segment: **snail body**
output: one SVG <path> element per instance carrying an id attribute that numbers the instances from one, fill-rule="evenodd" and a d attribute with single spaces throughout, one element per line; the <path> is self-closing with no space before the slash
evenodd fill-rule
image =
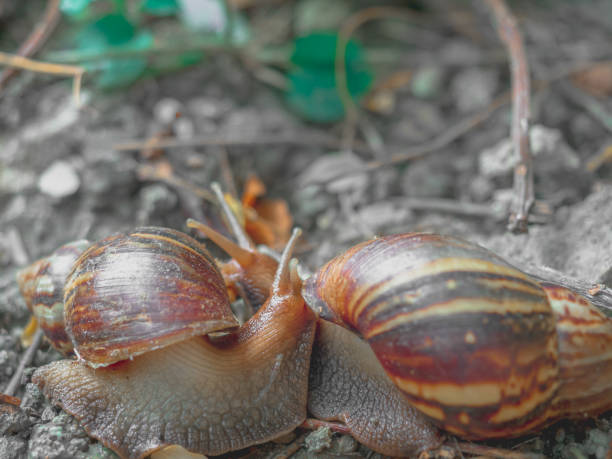
<path id="1" fill-rule="evenodd" d="M 288 262 L 297 233 L 285 252 L 273 283 L 270 298 L 254 317 L 238 329 L 230 309 L 224 282 L 212 259 L 201 245 L 183 233 L 161 228 L 145 228 L 108 238 L 90 247 L 76 262 L 66 282 L 65 293 L 66 327 L 81 361 L 64 360 L 39 368 L 31 378 L 50 399 L 75 416 L 89 433 L 123 457 L 139 458 L 170 445 L 177 444 L 192 452 L 215 455 L 270 440 L 292 430 L 305 419 L 309 361 L 315 330 L 315 316 L 300 298 L 301 280 L 289 272 Z M 220 337 L 211 337 L 204 334 L 222 330 L 230 333 Z M 123 333 L 108 329 L 117 326 Z M 160 325 L 167 322 L 166 333 Z"/>
<path id="2" fill-rule="evenodd" d="M 326 264 L 305 283 L 304 294 L 306 301 L 326 318 L 356 331 L 368 343 L 387 374 L 411 404 L 442 428 L 465 438 L 475 439 L 518 436 L 535 430 L 564 417 L 593 416 L 612 407 L 611 382 L 612 323 L 584 297 L 560 285 L 539 282 L 485 249 L 453 237 L 430 234 L 409 233 L 375 239 L 355 246 Z"/>

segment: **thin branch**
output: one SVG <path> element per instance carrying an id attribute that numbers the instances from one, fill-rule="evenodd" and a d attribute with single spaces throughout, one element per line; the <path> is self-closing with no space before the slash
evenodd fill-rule
<path id="1" fill-rule="evenodd" d="M 0 52 L 0 64 L 23 69 L 39 73 L 58 75 L 73 76 L 73 93 L 75 101 L 78 105 L 80 101 L 80 92 L 82 77 L 86 70 L 83 67 L 59 64 L 48 62 L 37 61 L 20 56 L 12 55 L 6 53 Z"/>
<path id="2" fill-rule="evenodd" d="M 401 163 L 420 158 L 431 152 L 441 149 L 485 121 L 498 109 L 507 103 L 510 99 L 509 93 L 504 93 L 496 98 L 488 107 L 468 118 L 464 119 L 444 130 L 444 132 L 432 139 L 421 144 L 403 149 L 403 153 L 393 154 L 387 161 L 374 161 L 367 163 L 366 168 L 368 171 L 392 165 L 396 165 Z"/>
<path id="3" fill-rule="evenodd" d="M 32 342 L 23 355 L 16 370 L 4 391 L 5 395 L 13 396 L 20 385 L 22 376 L 25 369 L 32 361 L 35 354 L 39 347 L 42 340 L 43 334 L 42 330 L 39 328 L 34 335 Z"/>
<path id="4" fill-rule="evenodd" d="M 506 46 L 511 65 L 512 81 L 512 100 L 513 104 L 512 117 L 512 141 L 515 152 L 519 157 L 514 176 L 515 200 L 509 222 L 509 228 L 515 232 L 526 232 L 528 215 L 534 201 L 533 169 L 531 153 L 529 147 L 530 93 L 529 71 L 522 38 L 514 17 L 503 0 L 483 0 L 495 18 L 499 37 Z"/>
<path id="5" fill-rule="evenodd" d="M 59 8 L 60 0 L 49 0 L 44 15 L 36 25 L 34 29 L 16 52 L 17 56 L 29 57 L 35 54 L 44 44 L 56 27 L 60 19 Z M 4 70 L 0 75 L 0 91 L 4 88 L 8 81 L 18 73 L 15 67 Z"/>
<path id="6" fill-rule="evenodd" d="M 170 148 L 193 147 L 218 146 L 250 146 L 285 145 L 304 145 L 315 146 L 334 149 L 339 147 L 340 143 L 338 139 L 330 135 L 315 131 L 307 131 L 303 130 L 299 132 L 285 133 L 280 135 L 272 134 L 268 135 L 258 134 L 254 136 L 246 136 L 238 138 L 234 138 L 222 136 L 196 136 L 189 139 L 182 139 L 169 137 L 158 141 L 155 145 L 156 148 Z M 127 151 L 140 150 L 146 147 L 146 140 L 134 140 L 114 145 L 113 149 L 121 151 Z M 359 146 L 359 150 L 370 151 L 367 146 Z"/>

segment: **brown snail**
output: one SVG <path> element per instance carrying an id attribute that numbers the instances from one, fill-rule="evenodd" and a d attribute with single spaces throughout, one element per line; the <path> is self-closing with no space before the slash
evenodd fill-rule
<path id="1" fill-rule="evenodd" d="M 305 418 L 309 361 L 315 328 L 315 316 L 299 296 L 302 281 L 289 271 L 289 259 L 298 231 L 294 234 L 283 255 L 267 302 L 249 321 L 233 333 L 215 338 L 203 335 L 211 332 L 236 329 L 237 324 L 231 312 L 223 279 L 212 259 L 201 244 L 183 233 L 161 228 L 142 228 L 126 234 L 113 236 L 93 245 L 80 256 L 67 278 L 64 295 L 66 328 L 81 361 L 62 360 L 38 369 L 32 379 L 50 399 L 78 418 L 87 431 L 123 457 L 141 457 L 166 446 L 176 444 L 196 453 L 215 455 L 269 440 L 295 429 Z"/>
<path id="2" fill-rule="evenodd" d="M 357 331 L 368 343 L 390 378 L 413 405 L 439 426 L 462 437 L 476 439 L 519 436 L 545 426 L 561 418 L 578 418 L 596 415 L 612 407 L 612 322 L 584 296 L 561 285 L 535 280 L 484 248 L 453 237 L 430 234 L 411 233 L 384 237 L 359 244 L 329 262 L 305 283 L 304 296 L 311 307 L 321 311 L 321 316 Z M 320 377 L 315 386 L 311 384 L 309 408 L 317 417 L 332 418 L 325 408 L 312 403 L 314 393 L 330 391 L 326 380 Z"/>
<path id="3" fill-rule="evenodd" d="M 438 446 L 441 441 L 436 425 L 467 438 L 513 437 L 532 431 L 563 417 L 593 416 L 612 407 L 611 365 L 612 325 L 584 296 L 565 287 L 532 278 L 481 247 L 451 237 L 422 234 L 405 234 L 385 237 L 359 244 L 322 267 L 304 286 L 303 295 L 314 310 L 329 321 L 319 320 L 310 371 L 308 408 L 317 418 L 344 421 L 355 437 L 378 452 L 394 455 L 406 455 Z M 285 387 L 305 387 L 315 318 L 304 306 L 295 272 L 288 275 L 286 250 L 275 280 L 273 297 L 245 326 L 217 343 L 208 338 L 193 338 L 190 342 L 205 343 L 215 349 L 248 350 L 236 345 L 272 328 L 267 321 L 276 320 L 274 328 L 301 350 L 295 354 L 297 368 L 282 374 L 274 364 L 260 369 L 273 380 L 285 379 Z M 173 361 L 191 363 L 191 359 L 178 358 L 174 350 L 188 345 L 176 345 L 95 371 L 82 364 L 64 361 L 38 370 L 34 377 L 47 393 L 72 413 L 77 409 L 86 428 L 99 416 L 97 393 L 115 395 L 116 376 L 124 376 L 123 369 L 156 367 L 150 360 L 156 355 L 168 355 L 164 361 L 176 374 L 182 370 Z M 174 440 L 152 432 L 153 445 L 113 448 L 126 456 L 137 456 Z M 285 432 L 299 424 L 305 415 L 305 398 L 295 397 L 296 406 L 285 402 L 277 409 L 296 412 Z M 253 347 L 273 362 L 287 343 L 265 339 L 267 353 L 260 344 Z M 212 454 L 247 446 L 237 440 L 217 449 L 187 448 Z M 297 303 L 301 318 L 295 323 L 277 312 Z M 168 387 L 148 376 L 136 387 Z M 251 429 L 248 420 L 230 433 L 242 440 L 242 429 Z M 235 383 L 226 382 L 220 386 L 206 389 L 233 391 Z M 101 422 L 116 436 L 109 414 Z M 237 404 L 225 406 L 229 413 L 243 408 Z M 100 439 L 102 427 L 87 428 Z M 184 402 L 199 407 L 194 394 Z M 96 397 L 88 398 L 93 384 Z M 274 437 L 268 434 L 253 443 Z M 137 407 L 149 402 L 137 400 Z M 246 411 L 244 419 L 253 420 Z"/>
<path id="4" fill-rule="evenodd" d="M 320 419 L 344 421 L 355 438 L 377 451 L 391 455 L 405 455 L 437 446 L 440 441 L 431 423 L 467 439 L 514 437 L 538 430 L 562 418 L 585 418 L 612 409 L 612 321 L 589 301 L 588 294 L 523 273 L 493 253 L 474 244 L 450 236 L 410 233 L 380 238 L 361 243 L 327 263 L 304 283 L 303 298 L 320 316 L 312 357 L 309 385 L 309 411 Z M 599 302 L 604 307 L 612 304 L 608 299 Z"/>

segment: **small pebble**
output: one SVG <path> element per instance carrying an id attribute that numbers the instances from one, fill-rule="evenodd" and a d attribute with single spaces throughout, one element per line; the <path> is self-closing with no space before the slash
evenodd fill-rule
<path id="1" fill-rule="evenodd" d="M 61 198 L 69 196 L 75 193 L 79 188 L 80 184 L 80 180 L 74 168 L 70 163 L 63 161 L 57 161 L 44 171 L 38 181 L 38 187 L 41 192 L 55 198 Z"/>
<path id="2" fill-rule="evenodd" d="M 181 104 L 178 100 L 170 98 L 164 98 L 157 102 L 153 110 L 155 119 L 163 124 L 169 124 L 173 123 L 177 116 L 177 114 L 180 114 L 182 110 Z"/>
<path id="3" fill-rule="evenodd" d="M 312 453 L 318 453 L 330 447 L 331 443 L 332 433 L 329 427 L 319 427 L 317 430 L 311 433 L 305 438 L 304 443 L 308 451 Z"/>

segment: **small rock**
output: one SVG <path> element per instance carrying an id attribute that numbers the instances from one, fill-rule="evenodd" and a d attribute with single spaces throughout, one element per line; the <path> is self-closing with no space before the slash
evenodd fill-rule
<path id="1" fill-rule="evenodd" d="M 40 390 L 36 385 L 32 383 L 28 383 L 25 388 L 25 392 L 21 400 L 21 404 L 20 406 L 24 411 L 29 412 L 39 413 L 43 408 L 45 401 L 44 396 Z"/>
<path id="2" fill-rule="evenodd" d="M 30 426 L 30 419 L 24 411 L 17 407 L 10 405 L 0 405 L 0 435 L 12 435 L 25 432 Z"/>
<path id="3" fill-rule="evenodd" d="M 164 98 L 157 102 L 153 109 L 154 116 L 157 121 L 165 125 L 168 125 L 173 123 L 182 110 L 182 106 L 180 102 L 175 99 L 169 98 Z"/>
<path id="4" fill-rule="evenodd" d="M 0 457 L 4 459 L 22 459 L 26 457 L 26 453 L 27 445 L 25 440 L 21 438 L 14 436 L 5 437 L 0 435 Z"/>
<path id="5" fill-rule="evenodd" d="M 48 422 L 52 420 L 57 414 L 56 409 L 52 406 L 47 406 L 43 411 L 40 417 L 41 421 L 46 422 Z"/>
<path id="6" fill-rule="evenodd" d="M 67 414 L 62 412 L 54 418 L 50 423 L 37 425 L 32 429 L 32 433 L 28 445 L 30 457 L 44 457 L 50 459 L 57 459 L 69 457 L 74 458 L 85 458 L 83 453 L 89 449 L 89 438 L 85 432 L 78 424 L 76 420 Z"/>
<path id="7" fill-rule="evenodd" d="M 463 113 L 468 113 L 485 107 L 490 104 L 497 89 L 498 75 L 496 71 L 492 70 L 486 70 L 479 68 L 468 68 L 457 73 L 454 77 L 451 83 L 451 90 L 455 100 L 455 104 L 458 110 Z"/>
<path id="8" fill-rule="evenodd" d="M 306 168 L 304 170 L 298 179 L 301 187 L 318 184 L 326 184 L 326 190 L 332 193 L 341 193 L 351 191 L 363 191 L 369 182 L 368 175 L 361 171 L 363 167 L 363 161 L 352 153 L 346 152 L 321 156 Z M 338 175 L 342 175 L 336 179 L 333 178 Z M 354 174 L 350 173 L 354 170 Z"/>
<path id="9" fill-rule="evenodd" d="M 359 445 L 357 441 L 353 437 L 349 435 L 342 435 L 338 440 L 337 445 L 337 449 L 339 454 L 348 454 L 356 451 Z"/>
<path id="10" fill-rule="evenodd" d="M 61 198 L 69 196 L 75 193 L 80 188 L 80 180 L 74 168 L 70 163 L 63 161 L 57 161 L 42 173 L 38 181 L 38 187 L 41 192 L 55 198 Z"/>
<path id="11" fill-rule="evenodd" d="M 543 174 L 555 172 L 562 170 L 576 170 L 581 162 L 576 154 L 563 138 L 561 131 L 540 125 L 534 125 L 530 130 L 530 144 L 531 152 L 534 157 L 535 168 L 537 172 Z M 487 177 L 496 177 L 510 174 L 517 163 L 518 159 L 513 149 L 511 139 L 505 138 L 492 147 L 482 151 L 479 157 L 479 164 L 480 172 Z"/>
<path id="12" fill-rule="evenodd" d="M 329 427 L 319 427 L 318 429 L 311 433 L 304 439 L 304 443 L 308 451 L 312 453 L 318 453 L 331 446 L 332 433 Z"/>

